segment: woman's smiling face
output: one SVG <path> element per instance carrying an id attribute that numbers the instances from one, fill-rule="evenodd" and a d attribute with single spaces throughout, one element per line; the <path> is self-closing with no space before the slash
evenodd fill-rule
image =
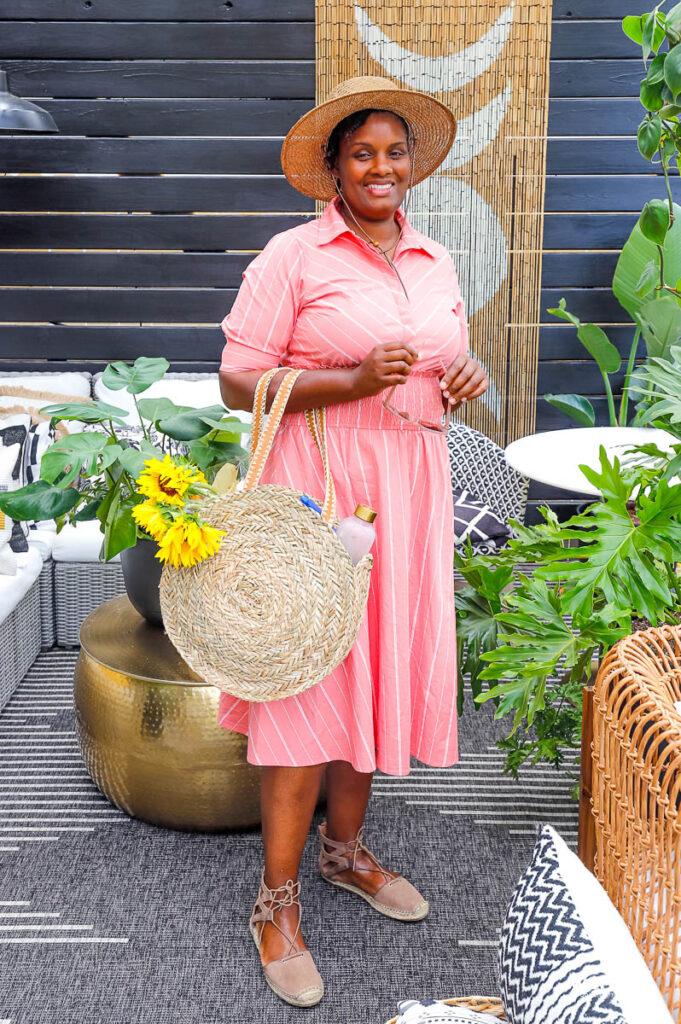
<path id="1" fill-rule="evenodd" d="M 382 220 L 392 216 L 404 199 L 409 182 L 411 160 L 407 143 L 407 135 L 402 121 L 394 115 L 387 113 L 371 113 L 364 122 L 350 137 L 341 137 L 336 162 L 333 169 L 334 176 L 340 179 L 340 188 L 346 200 L 356 214 L 370 220 Z"/>

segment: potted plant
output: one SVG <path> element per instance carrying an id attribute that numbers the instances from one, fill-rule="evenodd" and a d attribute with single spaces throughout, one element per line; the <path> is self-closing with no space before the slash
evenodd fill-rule
<path id="1" fill-rule="evenodd" d="M 588 480 L 600 491 L 602 498 L 561 524 L 549 508 L 541 508 L 544 522 L 531 528 L 511 520 L 517 536 L 492 557 L 455 552 L 455 564 L 470 586 L 457 593 L 458 688 L 462 707 L 464 678 L 468 673 L 475 704 L 494 700 L 497 717 L 513 714 L 512 730 L 499 745 L 507 751 L 506 770 L 515 775 L 524 761 L 563 764 L 567 748 L 578 746 L 581 733 L 581 692 L 601 654 L 643 619 L 652 625 L 681 622 L 681 582 L 676 572 L 676 559 L 681 548 L 681 485 L 675 477 L 681 462 L 681 442 L 673 447 L 673 456 L 660 452 L 644 465 L 623 467 L 617 458 L 610 462 L 603 446 L 600 450 L 600 471 L 581 466 Z M 519 572 L 516 565 L 529 562 L 536 566 L 532 575 Z"/>
<path id="2" fill-rule="evenodd" d="M 68 434 L 54 443 L 42 455 L 39 480 L 0 496 L 0 509 L 15 519 L 55 519 L 58 533 L 66 523 L 98 519 L 103 537 L 100 557 L 107 562 L 120 552 L 126 586 L 133 605 L 151 621 L 162 625 L 157 586 L 163 562 L 190 564 L 186 559 L 206 557 L 217 540 L 191 508 L 192 499 L 233 488 L 246 465 L 248 454 L 239 443 L 241 433 L 250 432 L 250 424 L 243 423 L 219 404 L 200 408 L 177 405 L 167 397 L 139 398 L 153 383 L 162 379 L 170 365 L 165 358 L 140 357 L 131 365 L 118 361 L 108 365 L 102 375 L 102 383 L 111 390 L 124 390 L 132 396 L 142 429 L 139 446 L 116 434 L 116 427 L 127 427 L 128 410 L 100 401 L 45 405 L 40 411 L 51 415 L 51 425 L 60 420 L 85 422 L 86 430 Z"/>

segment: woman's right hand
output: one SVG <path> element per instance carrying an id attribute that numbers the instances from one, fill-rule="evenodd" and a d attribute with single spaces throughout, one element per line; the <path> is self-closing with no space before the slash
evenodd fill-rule
<path id="1" fill-rule="evenodd" d="M 377 394 L 383 390 L 397 384 L 405 384 L 413 364 L 419 358 L 419 354 L 411 345 L 398 342 L 390 342 L 377 345 L 353 371 L 355 390 L 358 397 L 365 397 Z"/>

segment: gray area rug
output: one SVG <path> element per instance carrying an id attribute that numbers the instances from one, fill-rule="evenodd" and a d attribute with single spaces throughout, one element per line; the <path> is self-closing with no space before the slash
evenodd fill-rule
<path id="1" fill-rule="evenodd" d="M 530 768 L 517 783 L 501 774 L 503 756 L 493 744 L 507 726 L 493 721 L 490 708 L 468 712 L 460 722 L 461 761 L 451 769 L 431 769 L 415 763 L 406 779 L 376 774 L 364 839 L 384 863 L 414 881 L 431 903 L 430 915 L 420 923 L 400 923 L 381 916 L 361 899 L 330 887 L 316 874 L 316 826 L 324 815 L 318 810 L 300 871 L 303 931 L 327 987 L 324 999 L 314 1008 L 298 1009 L 281 1002 L 265 984 L 247 923 L 257 891 L 262 862 L 260 831 L 207 835 L 164 830 L 131 818 L 108 803 L 87 775 L 78 751 L 72 707 L 72 681 L 77 652 L 55 649 L 42 653 L 0 717 L 0 1024 L 219 1024 L 308 1021 L 312 1024 L 381 1024 L 396 1013 L 398 999 L 498 993 L 496 954 L 498 933 L 510 893 L 529 859 L 538 822 L 549 821 L 574 847 L 577 834 L 577 806 L 569 799 L 570 780 L 547 768 Z"/>

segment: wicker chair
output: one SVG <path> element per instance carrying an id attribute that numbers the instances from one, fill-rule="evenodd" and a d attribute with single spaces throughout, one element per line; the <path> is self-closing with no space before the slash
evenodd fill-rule
<path id="1" fill-rule="evenodd" d="M 493 1019 L 506 1020 L 501 1001 L 497 999 L 493 999 L 485 997 L 474 996 L 472 997 L 445 999 L 444 1002 L 450 1005 L 465 1007 L 470 1009 L 479 1013 L 486 1013 Z M 397 1017 L 393 1017 L 385 1024 L 396 1024 Z"/>
<path id="2" fill-rule="evenodd" d="M 663 626 L 628 635 L 608 652 L 598 672 L 593 695 L 593 729 L 592 794 L 596 852 L 594 871 L 630 929 L 675 1019 L 681 1015 L 681 716 L 674 703 L 681 700 L 681 627 Z"/>

